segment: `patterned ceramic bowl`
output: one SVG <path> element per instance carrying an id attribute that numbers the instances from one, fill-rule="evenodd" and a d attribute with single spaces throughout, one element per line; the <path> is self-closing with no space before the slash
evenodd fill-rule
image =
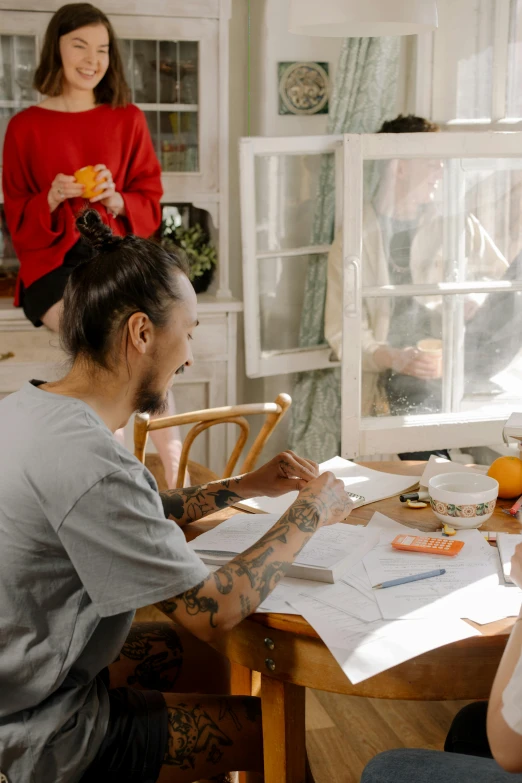
<path id="1" fill-rule="evenodd" d="M 447 473 L 432 477 L 429 482 L 429 490 L 431 508 L 438 519 L 457 529 L 472 528 L 480 527 L 492 514 L 495 508 L 499 485 L 496 480 L 486 475 L 471 473 Z"/>

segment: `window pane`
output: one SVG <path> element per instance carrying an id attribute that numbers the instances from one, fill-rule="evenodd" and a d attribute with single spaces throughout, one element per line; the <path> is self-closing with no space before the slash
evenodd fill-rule
<path id="1" fill-rule="evenodd" d="M 199 66 L 198 55 L 198 42 L 183 41 L 179 45 L 180 79 L 180 102 L 183 104 L 199 104 L 198 87 L 198 70 Z"/>
<path id="2" fill-rule="evenodd" d="M 426 414 L 471 411 L 495 404 L 505 404 L 511 400 L 518 404 L 522 403 L 522 292 L 496 292 L 486 295 L 446 296 L 437 301 L 431 297 L 364 298 L 363 305 L 369 327 L 379 329 L 386 323 L 386 336 L 374 359 L 383 369 L 378 373 L 368 363 L 371 351 L 365 354 L 363 346 L 362 412 L 365 416 Z M 512 265 L 513 280 L 522 281 L 522 256 Z"/>
<path id="3" fill-rule="evenodd" d="M 467 411 L 493 404 L 506 404 L 511 401 L 518 406 L 522 400 L 522 292 L 495 292 L 477 299 L 477 304 L 474 303 L 465 323 L 463 344 L 464 368 L 463 386 L 455 385 L 454 403 L 453 407 L 455 411 Z M 519 257 L 512 266 L 513 279 L 522 281 L 522 257 Z M 462 297 L 458 297 L 458 307 L 464 310 L 464 318 L 466 318 L 466 302 Z"/>
<path id="4" fill-rule="evenodd" d="M 164 171 L 194 172 L 198 170 L 198 112 L 160 112 L 159 116 L 160 126 L 160 134 L 161 164 Z"/>
<path id="5" fill-rule="evenodd" d="M 144 113 L 151 136 L 154 147 L 158 158 L 160 157 L 159 150 L 158 115 L 158 113 L 154 111 L 145 111 Z"/>
<path id="6" fill-rule="evenodd" d="M 255 162 L 256 202 L 256 231 L 258 252 L 304 247 L 312 244 L 314 217 L 318 209 L 319 184 L 322 167 L 333 165 L 333 154 L 323 155 L 277 155 L 257 156 Z M 334 192 L 329 196 L 334 200 Z"/>
<path id="7" fill-rule="evenodd" d="M 38 97 L 32 86 L 36 64 L 36 42 L 34 36 L 0 35 L 0 101 L 7 102 L 0 110 L 0 160 L 3 148 L 3 142 L 8 121 L 15 113 L 29 104 L 37 101 Z"/>
<path id="8" fill-rule="evenodd" d="M 157 81 L 158 82 L 156 65 L 157 57 L 157 51 L 156 41 L 150 40 L 132 40 L 126 48 L 126 68 L 132 91 L 132 98 L 134 103 L 157 103 L 158 99 Z"/>
<path id="9" fill-rule="evenodd" d="M 14 86 L 14 94 L 15 100 L 22 102 L 33 102 L 37 100 L 37 95 L 32 86 L 36 63 L 35 38 L 31 36 L 13 36 L 13 64 Z"/>
<path id="10" fill-rule="evenodd" d="M 458 119 L 462 120 L 487 119 L 491 118 L 492 100 L 493 49 L 495 3 L 491 0 L 444 0 L 438 3 L 440 19 L 440 27 L 436 32 L 435 83 L 434 104 L 436 108 L 436 119 Z"/>
<path id="11" fill-rule="evenodd" d="M 292 257 L 261 259 L 258 263 L 259 296 L 261 348 L 264 353 L 299 348 L 300 317 L 302 310 L 305 291 L 306 273 L 311 256 L 304 255 Z"/>
<path id="12" fill-rule="evenodd" d="M 0 161 L 3 151 L 3 144 L 8 123 L 11 117 L 16 113 L 15 109 L 0 108 Z"/>
<path id="13" fill-rule="evenodd" d="M 198 42 L 160 41 L 160 102 L 175 104 L 198 104 Z"/>
<path id="14" fill-rule="evenodd" d="M 373 347 L 366 352 L 363 345 L 363 366 L 361 399 L 362 415 L 368 416 L 389 415 L 400 415 L 442 412 L 442 312 L 441 307 L 434 307 L 431 297 L 401 297 L 397 298 L 363 298 L 363 307 L 370 333 L 374 341 L 380 336 L 383 344 L 377 360 L 380 366 L 390 366 L 381 372 L 370 371 L 368 364 L 372 359 Z M 426 349 L 425 356 L 429 366 L 428 370 L 413 361 L 416 347 L 419 343 Z M 432 377 L 421 377 L 427 371 Z M 377 334 L 380 323 L 382 334 Z"/>
<path id="15" fill-rule="evenodd" d="M 13 100 L 14 96 L 13 85 L 13 72 L 12 68 L 13 52 L 13 36 L 1 35 L 0 38 L 0 100 Z"/>
<path id="16" fill-rule="evenodd" d="M 484 281 L 501 279 L 507 274 L 510 263 L 522 248 L 522 237 L 519 220 L 522 192 L 522 160 L 496 159 L 465 160 L 415 159 L 396 159 L 387 161 L 366 161 L 363 218 L 363 284 L 367 286 Z"/>
<path id="17" fill-rule="evenodd" d="M 522 118 L 522 4 L 521 0 L 511 0 L 510 28 L 508 54 L 508 76 L 506 102 L 506 112 L 508 118 Z"/>

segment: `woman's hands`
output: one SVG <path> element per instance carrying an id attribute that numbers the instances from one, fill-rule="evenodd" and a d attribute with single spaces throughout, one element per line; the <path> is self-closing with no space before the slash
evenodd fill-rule
<path id="1" fill-rule="evenodd" d="M 319 475 L 319 468 L 316 463 L 298 456 L 290 450 L 279 454 L 260 468 L 242 477 L 242 486 L 248 485 L 248 497 L 262 496 L 277 497 L 291 491 L 301 491 L 308 483 Z"/>
<path id="2" fill-rule="evenodd" d="M 96 186 L 99 193 L 95 196 L 89 199 L 90 203 L 100 202 L 106 207 L 107 211 L 115 217 L 125 215 L 125 205 L 122 195 L 116 191 L 112 175 L 109 169 L 103 164 L 98 164 L 93 168 L 97 171 Z M 48 201 L 51 213 L 66 199 L 81 197 L 86 185 L 77 182 L 74 176 L 59 173 L 54 179 L 48 194 Z"/>
<path id="3" fill-rule="evenodd" d="M 440 366 L 440 357 L 433 356 L 425 352 L 421 352 L 417 348 L 409 347 L 402 349 L 395 348 L 383 345 L 376 350 L 373 355 L 374 360 L 381 370 L 391 369 L 396 373 L 407 375 L 427 380 L 441 377 Z"/>
<path id="4" fill-rule="evenodd" d="M 74 176 L 59 173 L 55 178 L 48 193 L 48 201 L 51 213 L 55 211 L 59 204 L 67 199 L 81 197 L 84 190 L 84 185 L 77 182 Z"/>
<path id="5" fill-rule="evenodd" d="M 91 203 L 100 202 L 106 207 L 107 211 L 115 217 L 125 214 L 125 204 L 121 193 L 117 192 L 111 171 L 103 164 L 97 164 L 94 168 L 98 173 L 96 180 L 96 187 L 99 192 L 97 195 L 89 199 Z"/>

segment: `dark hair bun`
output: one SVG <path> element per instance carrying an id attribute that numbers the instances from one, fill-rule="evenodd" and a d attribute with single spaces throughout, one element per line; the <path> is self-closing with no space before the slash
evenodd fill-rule
<path id="1" fill-rule="evenodd" d="M 96 254 L 108 253 L 116 249 L 122 243 L 122 238 L 113 234 L 109 226 L 103 223 L 99 213 L 93 209 L 87 209 L 77 217 L 76 222 L 77 229 L 93 248 Z"/>

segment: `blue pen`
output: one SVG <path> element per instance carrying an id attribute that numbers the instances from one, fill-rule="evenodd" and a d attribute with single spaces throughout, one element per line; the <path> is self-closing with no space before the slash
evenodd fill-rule
<path id="1" fill-rule="evenodd" d="M 436 570 L 403 577 L 381 583 L 373 586 L 373 589 L 381 589 L 420 580 L 442 575 L 446 573 L 446 569 L 436 569 Z"/>

